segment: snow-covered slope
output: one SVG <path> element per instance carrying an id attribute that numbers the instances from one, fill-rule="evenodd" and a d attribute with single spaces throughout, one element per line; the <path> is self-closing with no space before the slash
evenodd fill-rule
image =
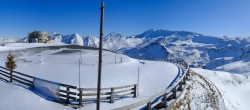
<path id="1" fill-rule="evenodd" d="M 191 63 L 193 62 L 202 65 L 204 65 L 211 60 L 218 58 L 227 57 L 240 57 L 244 51 L 243 49 L 245 45 L 246 40 L 244 39 L 238 41 L 238 39 L 230 38 L 227 37 L 223 38 L 209 36 L 205 36 L 200 34 L 190 32 L 182 31 L 178 31 L 156 30 L 150 30 L 140 34 L 133 37 L 138 38 L 142 38 L 144 39 L 142 43 L 143 44 L 137 45 L 140 46 L 135 48 L 143 48 L 150 45 L 152 43 L 157 43 L 164 44 L 165 48 L 171 52 L 172 53 L 168 55 L 170 56 L 181 57 L 186 59 Z M 157 54 L 153 54 L 151 55 L 155 55 Z M 195 54 L 195 58 L 193 58 L 194 56 Z M 133 57 L 132 54 L 131 57 Z"/>
<path id="2" fill-rule="evenodd" d="M 0 80 L 0 94 L 1 92 L 0 100 L 1 104 L 0 105 L 0 109 L 3 110 L 72 110 L 72 108 L 67 106 L 64 106 L 60 104 L 54 102 L 48 101 L 44 99 L 30 91 L 24 88 L 17 85 L 9 84 Z"/>
<path id="3" fill-rule="evenodd" d="M 196 73 L 192 71 L 191 71 L 190 75 L 189 80 L 187 83 L 187 88 L 185 94 L 182 94 L 181 98 L 177 101 L 177 103 L 175 107 L 181 109 L 181 110 L 185 109 L 198 110 L 226 110 L 226 108 L 224 100 L 221 93 L 217 88 L 211 81 Z"/>
<path id="4" fill-rule="evenodd" d="M 184 59 L 188 62 L 193 66 L 198 67 L 203 67 L 209 69 L 223 70 L 224 66 L 233 62 L 241 61 L 242 62 L 249 61 L 250 56 L 249 51 L 250 51 L 249 44 L 250 43 L 248 38 L 242 38 L 222 37 L 218 37 L 208 36 L 192 32 L 183 31 L 179 31 L 157 30 L 152 29 L 142 33 L 138 35 L 125 37 L 121 35 L 115 36 L 109 35 L 104 39 L 113 39 L 111 40 L 106 40 L 105 45 L 110 45 L 105 47 L 108 49 L 116 50 L 129 56 L 134 58 L 156 60 L 163 60 L 167 58 L 180 58 Z M 224 69 L 224 71 L 232 71 L 237 72 L 242 74 L 243 71 L 238 71 L 233 68 L 231 69 Z M 136 41 L 135 38 L 140 42 L 132 43 L 127 43 L 128 39 L 131 41 Z M 250 69 L 244 69 L 244 74 L 250 72 Z M 243 67 L 246 68 L 246 66 Z"/>
<path id="5" fill-rule="evenodd" d="M 9 38 L 0 38 L 0 44 L 4 44 L 9 43 L 17 42 L 18 40 L 19 39 Z M 0 46 L 1 46 L 2 45 L 0 45 Z"/>
<path id="6" fill-rule="evenodd" d="M 186 90 L 186 93 L 182 95 L 180 99 L 177 101 L 176 108 L 180 108 L 181 110 L 185 109 L 198 110 L 249 110 L 249 106 L 250 102 L 248 101 L 250 97 L 250 79 L 244 76 L 239 74 L 235 74 L 221 71 L 214 71 L 196 68 L 192 68 L 190 79 L 187 84 L 188 86 Z"/>
<path id="7" fill-rule="evenodd" d="M 63 42 L 62 41 L 63 36 L 60 34 L 53 33 L 52 35 L 51 33 L 51 36 L 53 43 Z"/>
<path id="8" fill-rule="evenodd" d="M 104 48 L 115 51 L 122 50 L 127 50 L 135 47 L 142 42 L 142 39 L 134 38 L 129 38 L 124 36 L 120 34 L 115 33 L 112 33 L 108 34 L 108 35 L 104 37 L 103 42 L 104 40 Z"/>
<path id="9" fill-rule="evenodd" d="M 80 51 L 82 54 L 81 75 L 81 87 L 86 88 L 95 88 L 97 85 L 98 52 L 97 50 L 81 49 L 72 49 L 72 47 L 67 46 L 61 44 L 56 47 L 47 47 L 53 45 L 45 44 L 38 44 L 17 43 L 15 44 L 10 44 L 5 47 L 0 47 L 0 65 L 4 66 L 9 49 L 14 50 L 13 53 L 17 66 L 16 70 L 26 74 L 49 80 L 72 85 L 78 86 L 78 66 L 80 55 Z M 119 107 L 139 101 L 149 97 L 165 89 L 173 80 L 177 75 L 179 71 L 176 65 L 169 63 L 164 62 L 148 61 L 144 61 L 143 64 L 141 60 L 137 60 L 121 54 L 117 54 L 107 51 L 103 51 L 103 58 L 102 81 L 102 87 L 113 87 L 133 84 L 137 84 L 138 68 L 140 72 L 139 83 L 139 96 L 136 98 L 125 98 L 118 100 L 116 100 L 114 104 L 103 102 L 101 104 L 102 109 L 110 109 Z M 0 95 L 0 109 L 4 109 L 16 110 L 14 109 L 30 110 L 37 109 L 35 110 L 54 109 L 67 110 L 70 108 L 63 105 L 57 104 L 48 101 L 23 88 L 16 85 L 8 84 L 4 83 L 0 80 L 0 93 L 6 96 Z M 90 110 L 95 109 L 95 103 L 85 104 L 81 109 L 86 110 Z M 19 104 L 17 106 L 13 106 L 14 102 Z M 117 58 L 117 63 L 115 63 L 115 58 Z M 25 107 L 30 104 L 31 106 Z"/>
<path id="10" fill-rule="evenodd" d="M 196 73 L 200 74 L 209 80 L 215 85 L 222 95 L 223 98 L 225 103 L 226 107 L 227 110 L 249 110 L 249 106 L 250 102 L 248 101 L 250 98 L 250 79 L 242 75 L 219 71 L 214 71 L 202 69 L 193 68 L 192 71 L 193 69 Z M 197 91 L 199 91 L 199 88 L 197 88 Z"/>
<path id="11" fill-rule="evenodd" d="M 168 55 L 169 54 L 167 50 L 163 45 L 156 43 L 151 43 L 151 44 L 146 46 L 142 48 L 132 48 L 134 49 L 124 51 L 123 53 L 134 57 L 134 58 L 141 59 L 146 59 L 155 60 L 162 59 L 166 59 Z"/>
<path id="12" fill-rule="evenodd" d="M 88 37 L 84 37 L 84 46 L 93 47 L 99 47 L 99 38 L 95 37 L 87 36 Z"/>
<path id="13" fill-rule="evenodd" d="M 70 34 L 63 37 L 62 38 L 62 42 L 66 43 L 67 44 L 83 45 L 83 40 L 82 36 L 78 35 L 80 34 L 74 33 L 76 34 Z"/>

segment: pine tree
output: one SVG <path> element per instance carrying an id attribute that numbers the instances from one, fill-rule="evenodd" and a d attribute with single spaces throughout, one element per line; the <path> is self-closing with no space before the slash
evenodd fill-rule
<path id="1" fill-rule="evenodd" d="M 14 56 L 13 56 L 11 51 L 10 50 L 8 57 L 7 58 L 7 62 L 5 62 L 6 66 L 6 67 L 10 72 L 10 82 L 12 82 L 12 74 L 13 70 L 17 67 L 15 61 L 14 60 Z"/>

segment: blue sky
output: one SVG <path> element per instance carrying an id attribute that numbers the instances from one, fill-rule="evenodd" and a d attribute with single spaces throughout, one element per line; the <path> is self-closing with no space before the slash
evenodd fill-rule
<path id="1" fill-rule="evenodd" d="M 182 30 L 195 32 L 207 35 L 218 36 L 222 36 L 226 35 L 231 36 L 246 37 L 250 36 L 250 0 L 105 0 L 105 15 L 104 34 L 108 34 L 111 32 L 116 32 L 125 35 L 130 35 L 139 34 L 149 29 L 154 29 L 177 30 L 182 31 Z M 25 37 L 29 31 L 39 30 L 64 34 L 78 33 L 84 36 L 90 35 L 91 36 L 99 36 L 100 12 L 100 8 L 101 0 L 0 0 L 0 37 Z"/>

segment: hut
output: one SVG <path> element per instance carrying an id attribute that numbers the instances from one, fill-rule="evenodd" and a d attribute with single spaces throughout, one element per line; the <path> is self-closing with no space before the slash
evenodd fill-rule
<path id="1" fill-rule="evenodd" d="M 39 31 L 35 31 L 33 32 L 29 32 L 28 35 L 28 42 L 31 43 L 49 43 L 51 40 L 51 36 L 48 35 L 47 32 Z"/>

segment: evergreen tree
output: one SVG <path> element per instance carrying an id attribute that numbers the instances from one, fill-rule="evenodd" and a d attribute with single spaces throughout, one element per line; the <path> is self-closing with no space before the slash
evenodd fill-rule
<path id="1" fill-rule="evenodd" d="M 6 67 L 10 72 L 10 82 L 12 82 L 12 71 L 17 67 L 15 61 L 14 60 L 14 56 L 13 56 L 11 51 L 10 51 L 8 56 L 7 57 L 7 62 L 5 62 L 6 66 Z"/>

